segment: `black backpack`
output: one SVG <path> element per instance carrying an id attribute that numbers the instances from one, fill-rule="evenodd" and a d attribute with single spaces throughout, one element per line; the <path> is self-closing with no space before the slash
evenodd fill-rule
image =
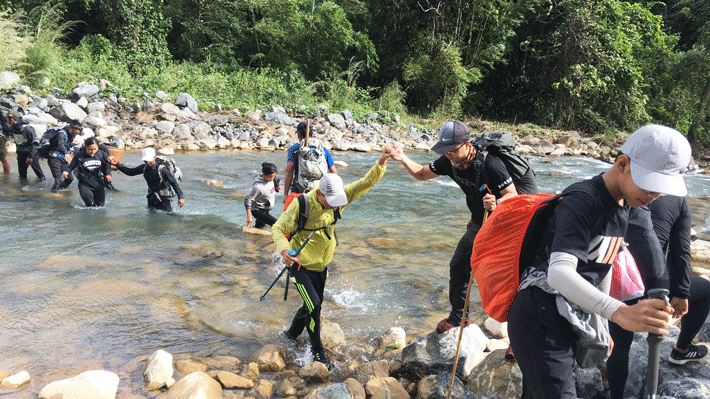
<path id="1" fill-rule="evenodd" d="M 512 179 L 518 194 L 533 194 L 538 192 L 538 188 L 535 177 L 535 173 L 527 159 L 516 152 L 515 149 L 517 143 L 514 138 L 510 133 L 503 131 L 496 131 L 484 133 L 476 137 L 472 140 L 472 144 L 476 147 L 477 151 L 476 159 L 480 161 L 481 165 L 480 169 L 482 172 L 477 183 L 477 187 L 480 187 L 482 182 L 487 181 L 484 165 L 485 159 L 489 153 L 494 155 L 502 161 Z"/>
<path id="2" fill-rule="evenodd" d="M 55 126 L 47 129 L 40 139 L 37 148 L 37 153 L 40 157 L 44 158 L 48 158 L 50 152 L 53 147 L 52 142 L 57 134 L 61 133 L 66 135 L 66 133 L 63 126 Z"/>
<path id="3" fill-rule="evenodd" d="M 323 229 L 329 240 L 331 238 L 326 229 L 331 226 L 335 225 L 340 218 L 341 218 L 340 209 L 339 207 L 335 208 L 334 213 L 334 221 L 329 225 L 314 229 L 306 229 L 305 227 L 309 214 L 309 208 L 307 199 L 305 194 L 302 194 L 297 197 L 299 208 L 298 225 L 296 229 L 288 235 L 289 240 L 295 236 L 299 231 L 303 230 L 310 231 L 319 230 Z M 334 230 L 336 242 L 336 246 L 338 242 L 337 235 Z"/>

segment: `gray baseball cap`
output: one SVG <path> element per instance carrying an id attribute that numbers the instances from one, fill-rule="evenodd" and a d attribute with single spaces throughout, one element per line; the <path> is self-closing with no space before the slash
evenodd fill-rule
<path id="1" fill-rule="evenodd" d="M 439 141 L 430 149 L 440 154 L 445 154 L 460 144 L 470 140 L 470 128 L 462 122 L 455 120 L 445 122 L 438 131 Z"/>
<path id="2" fill-rule="evenodd" d="M 682 174 L 689 165 L 691 156 L 691 148 L 686 138 L 678 131 L 666 126 L 652 124 L 641 127 L 632 134 L 619 150 L 630 158 L 631 176 L 634 183 L 640 188 L 647 191 L 678 196 L 684 196 L 688 194 Z"/>

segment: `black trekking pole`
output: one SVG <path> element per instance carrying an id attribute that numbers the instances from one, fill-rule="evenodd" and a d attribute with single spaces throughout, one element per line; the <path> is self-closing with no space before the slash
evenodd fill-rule
<path id="1" fill-rule="evenodd" d="M 276 278 L 271 284 L 264 294 L 260 297 L 260 301 L 264 301 L 266 296 L 276 283 L 287 270 L 290 269 L 290 266 L 285 266 L 281 271 Z M 308 241 L 309 241 L 316 230 L 313 230 L 302 244 L 297 251 L 291 250 L 289 251 L 289 255 L 294 257 L 298 255 L 305 246 Z M 290 270 L 288 276 L 287 274 L 287 279 L 284 296 L 284 301 L 288 300 L 287 299 L 288 287 L 290 274 Z"/>
<path id="2" fill-rule="evenodd" d="M 647 340 L 649 348 L 648 351 L 648 363 L 646 392 L 645 399 L 655 399 L 657 390 L 660 356 L 660 345 L 663 340 L 663 336 L 656 334 L 648 333 Z M 669 290 L 660 288 L 656 288 L 648 291 L 649 298 L 654 299 L 664 299 L 666 303 L 670 307 L 668 296 L 669 294 Z"/>

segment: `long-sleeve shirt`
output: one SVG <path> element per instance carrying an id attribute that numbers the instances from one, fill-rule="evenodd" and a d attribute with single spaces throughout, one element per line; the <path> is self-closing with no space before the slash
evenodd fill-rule
<path id="1" fill-rule="evenodd" d="M 142 174 L 148 186 L 149 194 L 157 193 L 161 196 L 168 196 L 160 194 L 162 190 L 168 190 L 171 186 L 179 199 L 184 199 L 183 193 L 177 181 L 173 175 L 166 167 L 160 167 L 159 163 L 155 162 L 151 167 L 144 163 L 133 168 L 129 168 L 121 163 L 116 164 L 117 169 L 128 176 L 134 176 Z"/>
<path id="2" fill-rule="evenodd" d="M 30 158 L 34 158 L 36 154 L 37 142 L 37 136 L 34 128 L 28 124 L 19 122 L 10 126 L 10 132 L 13 136 L 17 147 L 15 152 L 28 152 Z"/>
<path id="3" fill-rule="evenodd" d="M 334 236 L 334 227 L 335 215 L 333 209 L 324 209 L 317 200 L 316 193 L 318 191 L 314 190 L 306 194 L 309 208 L 309 215 L 304 228 L 293 236 L 290 242 L 285 236 L 296 230 L 298 226 L 299 201 L 293 201 L 272 227 L 272 237 L 279 253 L 286 249 L 298 249 L 312 231 L 308 230 L 319 229 L 312 236 L 299 255 L 301 266 L 309 270 L 321 270 L 331 262 L 336 244 Z M 367 173 L 364 177 L 343 187 L 348 200 L 348 205 L 358 198 L 376 184 L 384 175 L 386 167 L 376 163 Z M 347 205 L 339 207 L 341 214 Z M 331 226 L 324 229 L 320 229 L 325 226 Z"/>
<path id="4" fill-rule="evenodd" d="M 93 156 L 89 156 L 85 151 L 77 154 L 76 156 L 69 165 L 70 172 L 77 168 L 79 169 L 78 176 L 79 184 L 87 186 L 93 189 L 103 185 L 104 176 L 111 176 L 111 168 L 104 153 L 97 151 Z"/>
<path id="5" fill-rule="evenodd" d="M 691 264 L 690 247 L 692 218 L 689 206 L 685 198 L 676 196 L 664 195 L 652 202 L 649 206 L 651 212 L 654 230 L 658 238 L 661 247 L 666 256 L 667 271 L 670 282 L 670 296 L 684 299 L 688 298 L 690 286 Z"/>
<path id="6" fill-rule="evenodd" d="M 266 182 L 261 175 L 254 181 L 250 190 L 245 199 L 244 204 L 245 208 L 259 210 L 269 210 L 273 209 L 275 201 L 275 192 L 276 192 L 273 181 Z"/>

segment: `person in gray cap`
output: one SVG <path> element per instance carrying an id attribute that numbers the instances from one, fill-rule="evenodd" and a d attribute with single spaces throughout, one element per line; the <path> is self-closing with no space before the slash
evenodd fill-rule
<path id="1" fill-rule="evenodd" d="M 8 123 L 10 124 L 10 134 L 12 134 L 17 147 L 16 151 L 18 166 L 19 176 L 22 181 L 27 180 L 27 169 L 31 166 L 35 174 L 41 182 L 45 180 L 45 176 L 41 168 L 37 151 L 38 138 L 34 128 L 28 124 L 21 121 L 21 115 L 15 111 L 11 111 L 7 116 Z"/>
<path id="2" fill-rule="evenodd" d="M 441 175 L 446 175 L 452 178 L 466 195 L 466 202 L 471 214 L 465 234 L 460 239 L 450 263 L 449 297 L 451 309 L 448 317 L 439 322 L 436 328 L 437 333 L 443 333 L 454 327 L 469 324 L 468 317 L 463 312 L 471 271 L 470 261 L 473 241 L 481 227 L 485 215 L 494 210 L 499 202 L 517 195 L 518 193 L 511 177 L 502 161 L 493 154 L 488 154 L 483 162 L 477 159 L 477 150 L 470 140 L 470 129 L 461 121 L 448 121 L 439 130 L 439 140 L 431 149 L 442 156 L 428 165 L 420 165 L 406 156 L 400 146 L 395 146 L 392 158 L 400 162 L 411 176 L 422 181 L 431 179 Z"/>
<path id="3" fill-rule="evenodd" d="M 526 252 L 535 253 L 534 258 L 522 273 L 517 294 L 509 311 L 508 330 L 511 345 L 523 376 L 522 398 L 577 398 L 575 386 L 575 363 L 582 361 L 577 355 L 589 353 L 586 349 L 595 346 L 603 356 L 608 353 L 608 320 L 629 331 L 666 335 L 673 308 L 661 299 L 645 299 L 631 306 L 609 296 L 612 265 L 628 234 L 631 208 L 648 206 L 662 194 L 682 196 L 687 194 L 682 172 L 690 163 L 691 149 L 689 143 L 681 133 L 666 126 L 648 125 L 637 129 L 623 145 L 613 166 L 605 172 L 586 180 L 578 182 L 565 189 L 543 231 L 526 232 L 543 238 L 535 248 L 525 248 Z M 640 244 L 651 246 L 653 237 Z"/>

